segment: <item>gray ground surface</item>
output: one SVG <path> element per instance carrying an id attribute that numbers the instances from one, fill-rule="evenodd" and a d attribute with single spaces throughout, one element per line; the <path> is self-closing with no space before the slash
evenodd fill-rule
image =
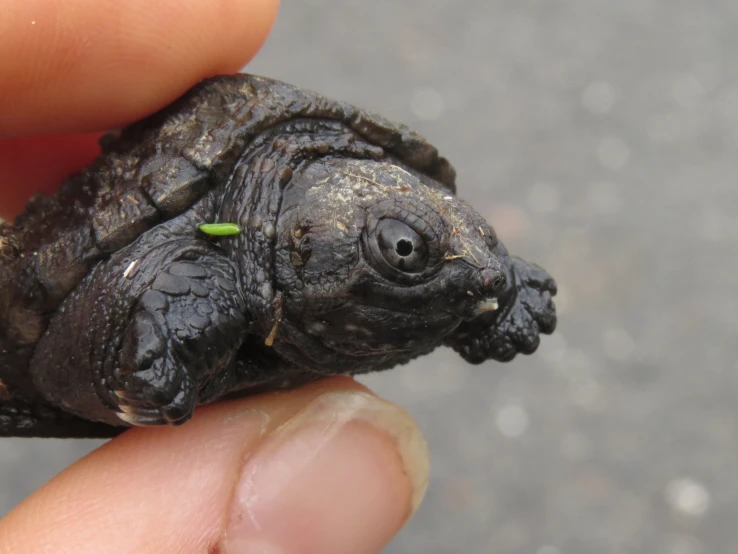
<path id="1" fill-rule="evenodd" d="M 738 279 L 738 156 L 738 4 L 733 0 L 495 0 L 372 2 L 353 0 L 285 1 L 274 35 L 249 70 L 306 86 L 409 123 L 435 142 L 457 167 L 461 194 L 483 210 L 511 250 L 542 264 L 560 281 L 560 329 L 534 356 L 503 365 L 467 366 L 446 350 L 403 369 L 365 379 L 374 389 L 411 410 L 428 436 L 434 464 L 429 493 L 419 513 L 386 551 L 390 553 L 685 554 L 738 552 L 738 406 Z M 8 441 L 0 451 L 0 515 L 54 473 L 93 446 L 90 442 Z"/>

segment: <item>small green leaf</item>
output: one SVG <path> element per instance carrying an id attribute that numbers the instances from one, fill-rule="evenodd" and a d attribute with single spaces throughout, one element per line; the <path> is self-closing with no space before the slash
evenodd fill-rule
<path id="1" fill-rule="evenodd" d="M 214 236 L 231 236 L 240 234 L 240 227 L 234 223 L 213 223 L 211 224 L 202 224 L 198 226 L 199 230 L 206 234 Z"/>

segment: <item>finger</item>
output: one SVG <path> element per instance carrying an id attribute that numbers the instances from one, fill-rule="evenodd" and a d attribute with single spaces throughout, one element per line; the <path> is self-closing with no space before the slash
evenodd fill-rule
<path id="1" fill-rule="evenodd" d="M 373 395 L 349 378 L 335 378 L 295 391 L 213 406 L 200 410 L 194 419 L 180 428 L 133 430 L 114 440 L 63 472 L 0 521 L 0 553 L 34 552 L 117 553 L 271 553 L 371 554 L 379 551 L 417 507 L 427 482 L 427 451 L 419 431 L 405 412 Z"/>
<path id="2" fill-rule="evenodd" d="M 9 219 L 22 210 L 28 198 L 35 192 L 51 192 L 57 188 L 64 178 L 88 165 L 99 152 L 98 138 L 100 134 L 85 134 L 81 135 L 61 135 L 26 137 L 0 141 L 0 218 Z"/>
<path id="3" fill-rule="evenodd" d="M 236 71 L 251 58 L 264 41 L 275 16 L 278 0 L 129 0 L 122 2 L 91 0 L 25 0 L 4 3 L 0 23 L 0 106 L 13 108 L 0 110 L 0 138 L 24 134 L 88 132 L 121 126 L 160 108 L 205 76 Z"/>

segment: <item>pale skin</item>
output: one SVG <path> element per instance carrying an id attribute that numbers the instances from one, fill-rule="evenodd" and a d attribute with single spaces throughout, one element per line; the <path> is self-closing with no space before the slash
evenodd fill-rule
<path id="1" fill-rule="evenodd" d="M 406 412 L 380 399 L 350 378 L 332 378 L 297 391 L 247 399 L 199 409 L 192 421 L 179 428 L 132 429 L 60 473 L 0 521 L 0 554 L 46 552 L 105 553 L 171 553 L 368 554 L 378 552 L 405 523 L 421 500 L 428 478 L 427 452 L 421 434 Z M 264 42 L 276 14 L 275 0 L 129 0 L 123 3 L 94 0 L 7 0 L 1 3 L 0 34 L 0 105 L 14 108 L 0 111 L 0 217 L 12 218 L 35 191 L 50 191 L 70 173 L 84 166 L 96 153 L 99 132 L 126 124 L 162 107 L 205 76 L 238 71 Z"/>

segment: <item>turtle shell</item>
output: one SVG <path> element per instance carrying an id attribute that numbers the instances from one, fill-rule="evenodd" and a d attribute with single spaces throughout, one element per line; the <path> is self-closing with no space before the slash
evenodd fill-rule
<path id="1" fill-rule="evenodd" d="M 340 123 L 396 159 L 455 192 L 453 167 L 424 139 L 406 127 L 360 109 L 278 81 L 252 75 L 241 74 L 208 78 L 163 110 L 101 139 L 102 152 L 90 166 L 66 180 L 54 195 L 36 195 L 12 224 L 0 224 L 0 361 L 10 377 L 23 369 L 8 367 L 10 357 L 24 359 L 23 350 L 30 351 L 43 332 L 50 315 L 96 263 L 135 240 L 142 233 L 188 209 L 209 190 L 228 178 L 240 156 L 252 141 L 273 126 L 300 119 L 327 120 Z"/>

